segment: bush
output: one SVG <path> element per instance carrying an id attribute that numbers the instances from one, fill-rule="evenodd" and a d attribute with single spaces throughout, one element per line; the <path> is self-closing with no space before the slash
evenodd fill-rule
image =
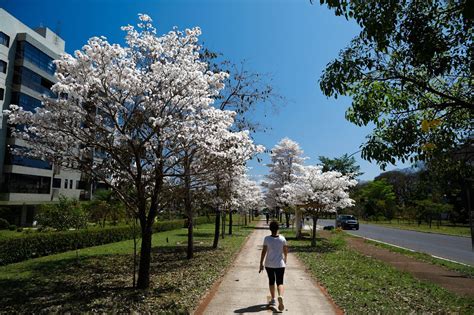
<path id="1" fill-rule="evenodd" d="M 38 224 L 44 227 L 50 227 L 60 231 L 63 230 L 67 230 L 71 228 L 79 229 L 87 227 L 87 217 L 80 204 L 77 200 L 60 197 L 59 199 L 59 203 L 53 204 L 41 205 L 38 213 L 36 217 Z"/>
<path id="2" fill-rule="evenodd" d="M 17 228 L 17 226 L 15 225 L 11 225 L 7 228 L 11 231 L 15 231 Z"/>
<path id="3" fill-rule="evenodd" d="M 23 235 L 15 238 L 0 240 L 0 265 L 4 265 L 29 259 L 63 252 L 78 249 L 126 240 L 133 238 L 133 231 L 130 226 L 120 226 L 118 227 L 113 227 L 53 232 L 54 231 L 32 233 Z M 159 232 L 182 228 L 186 226 L 186 220 L 174 220 L 154 223 L 153 232 Z M 195 218 L 199 224 L 211 222 L 207 217 L 202 218 Z"/>
<path id="4" fill-rule="evenodd" d="M 125 208 L 123 204 L 111 190 L 105 190 L 101 189 L 94 192 L 93 199 L 85 204 L 84 208 L 87 214 L 89 221 L 93 222 L 98 223 L 104 227 L 107 221 L 111 221 L 115 226 L 119 220 L 126 218 L 126 212 Z"/>
<path id="5" fill-rule="evenodd" d="M 10 224 L 8 221 L 2 218 L 0 218 L 0 230 L 5 230 L 9 228 Z"/>
<path id="6" fill-rule="evenodd" d="M 21 227 L 19 227 L 15 230 L 18 232 L 23 232 L 23 228 Z"/>

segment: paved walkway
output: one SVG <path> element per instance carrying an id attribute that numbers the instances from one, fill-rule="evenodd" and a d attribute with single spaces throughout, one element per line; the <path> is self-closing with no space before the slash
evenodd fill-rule
<path id="1" fill-rule="evenodd" d="M 236 259 L 234 263 L 226 274 L 207 306 L 203 305 L 198 309 L 197 314 L 242 314 L 259 312 L 264 313 L 271 313 L 277 310 L 267 309 L 267 302 L 270 297 L 266 272 L 258 273 L 260 255 L 264 236 L 269 235 L 265 222 L 261 221 L 258 228 L 253 232 Z M 311 278 L 294 254 L 289 253 L 287 266 L 285 274 L 285 290 L 284 299 L 285 309 L 282 313 L 289 314 L 336 314 L 335 308 Z"/>

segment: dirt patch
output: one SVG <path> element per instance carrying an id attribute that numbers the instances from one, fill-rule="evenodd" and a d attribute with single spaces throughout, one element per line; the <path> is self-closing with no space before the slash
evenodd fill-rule
<path id="1" fill-rule="evenodd" d="M 353 249 L 367 256 L 380 260 L 389 264 L 399 270 L 409 273 L 418 279 L 434 283 L 456 294 L 472 297 L 474 297 L 474 280 L 466 276 L 456 272 L 450 271 L 441 267 L 417 260 L 417 259 L 403 255 L 403 254 L 392 252 L 387 249 L 382 248 L 369 244 L 362 238 L 349 237 L 347 240 L 348 245 Z"/>

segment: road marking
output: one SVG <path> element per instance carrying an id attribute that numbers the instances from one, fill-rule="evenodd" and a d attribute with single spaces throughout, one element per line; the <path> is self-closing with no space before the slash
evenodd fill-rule
<path id="1" fill-rule="evenodd" d="M 389 243 L 377 240 L 371 238 L 365 237 L 350 233 L 351 235 L 369 240 L 375 242 L 394 247 L 412 252 L 418 252 L 418 251 L 407 248 Z M 424 252 L 420 252 L 428 255 L 434 258 L 458 264 L 469 267 L 473 267 L 471 265 L 460 262 L 453 260 L 445 258 L 438 256 L 432 255 L 428 253 Z"/>
<path id="2" fill-rule="evenodd" d="M 433 255 L 431 255 L 432 257 L 443 260 L 454 263 L 460 264 L 468 267 L 472 267 L 471 265 L 463 263 L 449 259 Z"/>

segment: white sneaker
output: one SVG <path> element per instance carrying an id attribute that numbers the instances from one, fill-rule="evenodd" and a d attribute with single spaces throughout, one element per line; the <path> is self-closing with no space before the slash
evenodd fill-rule
<path id="1" fill-rule="evenodd" d="M 279 311 L 283 311 L 285 307 L 284 308 L 283 298 L 284 297 L 280 296 L 278 298 L 279 306 L 278 304 L 278 309 Z"/>
<path id="2" fill-rule="evenodd" d="M 276 300 L 275 299 L 271 299 L 269 303 L 269 306 L 276 306 Z"/>

